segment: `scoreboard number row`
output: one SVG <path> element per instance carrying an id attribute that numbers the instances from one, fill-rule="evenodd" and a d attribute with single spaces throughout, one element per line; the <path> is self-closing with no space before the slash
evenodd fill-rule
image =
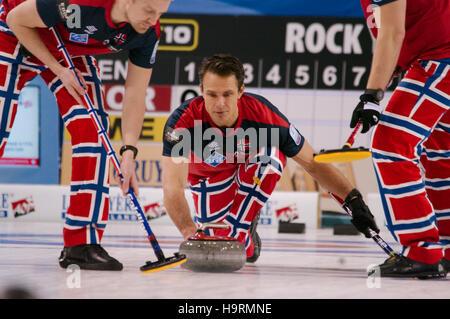
<path id="1" fill-rule="evenodd" d="M 304 63 L 298 63 L 292 60 L 288 60 L 281 62 L 269 62 L 259 59 L 260 60 L 248 61 L 242 60 L 244 69 L 244 85 L 251 87 L 276 88 L 334 89 L 363 90 L 368 78 L 369 69 L 369 65 L 360 65 L 354 64 L 344 61 L 338 64 L 329 64 L 321 62 L 317 60 Z M 179 75 L 179 84 L 186 85 L 198 85 L 198 70 L 201 60 L 185 60 L 181 59 Z"/>

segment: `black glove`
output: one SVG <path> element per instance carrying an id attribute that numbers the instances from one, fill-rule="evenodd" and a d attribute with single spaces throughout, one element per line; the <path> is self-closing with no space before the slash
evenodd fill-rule
<path id="1" fill-rule="evenodd" d="M 371 213 L 368 207 L 363 200 L 361 193 L 357 189 L 353 189 L 347 196 L 345 199 L 345 203 L 348 208 L 352 211 L 352 219 L 351 221 L 357 230 L 364 234 L 366 238 L 371 238 L 369 228 L 377 233 L 381 232 L 380 231 L 375 222 L 374 217 Z"/>
<path id="2" fill-rule="evenodd" d="M 370 128 L 378 123 L 380 116 L 381 107 L 379 105 L 379 99 L 373 94 L 366 93 L 360 96 L 360 101 L 354 110 L 351 119 L 350 128 L 354 128 L 360 120 L 363 127 L 360 133 L 366 133 Z"/>

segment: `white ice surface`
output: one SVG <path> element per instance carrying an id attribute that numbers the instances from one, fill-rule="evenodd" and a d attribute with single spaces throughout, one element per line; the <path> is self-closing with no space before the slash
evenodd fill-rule
<path id="1" fill-rule="evenodd" d="M 192 272 L 179 266 L 154 273 L 144 274 L 138 270 L 148 260 L 156 261 L 151 245 L 147 242 L 144 232 L 137 223 L 110 223 L 105 232 L 102 244 L 108 252 L 124 264 L 124 269 L 119 272 L 81 271 L 75 282 L 73 273 L 59 267 L 58 259 L 62 246 L 62 223 L 0 222 L 0 292 L 12 286 L 25 287 L 38 298 L 65 299 L 228 299 L 407 299 L 446 299 L 450 298 L 449 279 L 431 280 L 368 278 L 366 272 L 369 265 L 382 263 L 387 256 L 375 243 L 361 235 L 351 236 L 332 235 L 332 229 L 307 230 L 304 234 L 279 234 L 276 228 L 259 227 L 258 231 L 262 239 L 262 255 L 255 264 L 246 264 L 240 271 L 225 274 Z M 153 230 L 166 256 L 172 256 L 183 239 L 172 225 L 154 225 Z M 385 238 L 393 248 L 398 249 L 396 244 Z M 74 282 L 79 284 L 79 288 L 73 287 Z"/>

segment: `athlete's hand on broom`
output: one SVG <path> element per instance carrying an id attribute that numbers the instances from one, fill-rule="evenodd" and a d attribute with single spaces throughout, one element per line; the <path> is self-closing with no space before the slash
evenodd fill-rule
<path id="1" fill-rule="evenodd" d="M 347 208 L 351 210 L 352 214 L 352 219 L 351 221 L 357 230 L 364 234 L 366 238 L 371 238 L 370 229 L 374 231 L 378 234 L 380 231 L 370 210 L 364 201 L 361 194 L 357 189 L 353 189 L 347 196 L 345 199 L 345 204 Z"/>
<path id="2" fill-rule="evenodd" d="M 139 196 L 139 192 L 137 179 L 135 171 L 136 165 L 133 155 L 133 152 L 129 151 L 124 151 L 122 157 L 120 164 L 120 168 L 123 176 L 123 180 L 118 176 L 116 171 L 116 177 L 118 184 L 122 191 L 125 197 L 129 191 L 130 185 L 133 190 L 137 198 Z"/>
<path id="3" fill-rule="evenodd" d="M 380 118 L 380 114 L 381 108 L 379 105 L 379 101 L 371 94 L 366 94 L 366 93 L 360 96 L 360 101 L 357 105 L 353 112 L 350 125 L 350 128 L 355 128 L 358 122 L 362 122 L 362 128 L 361 133 L 367 133 L 371 127 L 377 124 Z"/>

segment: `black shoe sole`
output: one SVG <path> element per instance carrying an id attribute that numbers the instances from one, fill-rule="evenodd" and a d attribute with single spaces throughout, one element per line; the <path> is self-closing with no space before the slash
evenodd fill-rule
<path id="1" fill-rule="evenodd" d="M 407 278 L 430 279 L 436 279 L 445 278 L 447 275 L 447 271 L 443 261 L 440 261 L 435 264 L 430 265 L 415 261 L 407 257 L 400 255 L 395 255 L 390 257 L 382 264 L 372 268 L 368 272 L 368 276 L 377 276 L 387 278 Z"/>
<path id="2" fill-rule="evenodd" d="M 382 279 L 383 278 L 415 278 L 423 280 L 432 279 L 436 279 L 445 278 L 447 274 L 441 273 L 421 273 L 420 275 L 418 274 L 381 274 Z"/>
<path id="3" fill-rule="evenodd" d="M 427 271 L 415 274 L 413 273 L 388 273 L 377 270 L 373 269 L 368 271 L 368 277 L 373 276 L 378 272 L 381 278 L 417 278 L 422 280 L 431 279 L 436 279 L 445 278 L 447 275 L 447 271 L 441 272 L 431 271 L 427 272 Z"/>
<path id="4" fill-rule="evenodd" d="M 61 267 L 65 269 L 72 265 L 75 265 L 84 270 L 91 270 L 110 271 L 119 271 L 123 269 L 123 265 L 119 263 L 90 263 L 92 264 L 83 263 L 75 261 L 60 261 L 59 264 Z"/>

